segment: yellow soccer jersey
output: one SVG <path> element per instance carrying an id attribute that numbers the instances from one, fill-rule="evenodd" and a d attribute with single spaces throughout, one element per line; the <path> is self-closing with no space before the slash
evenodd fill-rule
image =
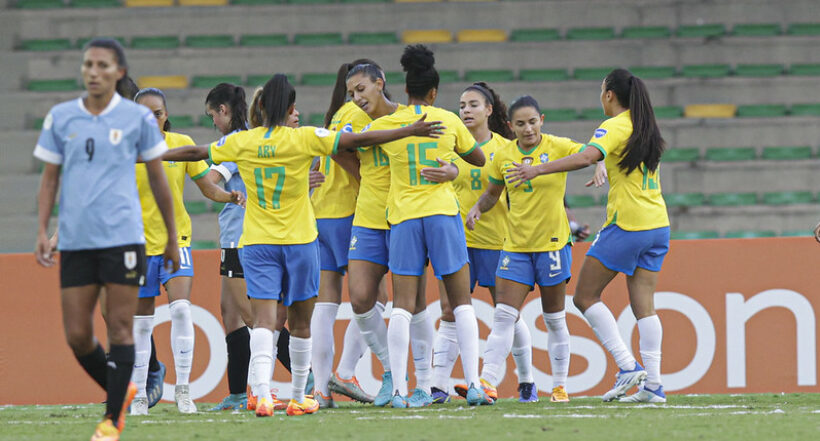
<path id="1" fill-rule="evenodd" d="M 489 181 L 506 186 L 510 206 L 507 214 L 508 224 L 508 237 L 504 244 L 503 250 L 513 252 L 545 252 L 559 250 L 573 241 L 563 201 L 566 189 L 566 172 L 539 176 L 517 187 L 513 184 L 506 183 L 506 175 L 509 169 L 514 168 L 513 162 L 536 165 L 565 157 L 580 151 L 583 145 L 570 139 L 542 133 L 541 143 L 526 152 L 518 144 L 517 140 L 511 141 L 495 153 L 490 171 Z"/>
<path id="2" fill-rule="evenodd" d="M 466 219 L 468 213 L 486 189 L 492 161 L 497 151 L 508 143 L 507 139 L 496 133 L 492 133 L 491 139 L 479 145 L 487 159 L 484 167 L 476 167 L 461 159 L 454 161 L 459 170 L 459 175 L 452 183 L 458 197 L 462 219 Z M 487 212 L 481 215 L 480 221 L 476 223 L 474 230 L 465 229 L 467 246 L 473 248 L 498 250 L 502 249 L 507 228 L 506 214 L 507 210 L 506 196 L 503 192 L 498 203 Z"/>
<path id="3" fill-rule="evenodd" d="M 359 182 L 347 172 L 329 156 L 323 156 L 320 160 L 319 171 L 325 175 L 326 180 L 319 188 L 315 189 L 311 197 L 317 219 L 334 218 L 341 218 L 350 216 L 354 213 L 359 186 Z M 370 117 L 356 105 L 352 102 L 347 102 L 334 114 L 329 129 L 335 131 L 354 132 L 358 133 L 371 121 Z"/>
<path id="4" fill-rule="evenodd" d="M 598 149 L 604 156 L 604 161 L 610 184 L 607 206 L 607 216 L 604 227 L 614 223 L 624 230 L 631 231 L 641 231 L 669 226 L 670 224 L 665 203 L 661 193 L 660 178 L 660 167 L 654 172 L 648 171 L 645 165 L 639 166 L 628 175 L 617 165 L 623 158 L 627 142 L 633 131 L 630 112 L 627 110 L 616 116 L 603 122 L 587 145 Z"/>
<path id="5" fill-rule="evenodd" d="M 183 193 L 186 174 L 194 180 L 204 177 L 210 171 L 206 161 L 186 162 L 163 161 L 162 165 L 165 172 L 172 197 L 176 230 L 177 230 L 179 247 L 186 247 L 190 246 L 192 230 L 191 221 L 183 202 Z M 142 216 L 146 241 L 146 256 L 160 255 L 164 253 L 167 240 L 167 230 L 151 189 L 145 164 L 136 164 L 136 181 L 142 209 Z M 185 146 L 195 145 L 193 141 L 189 136 L 171 132 L 164 132 L 165 139 L 169 149 Z"/>
<path id="6" fill-rule="evenodd" d="M 229 161 L 235 162 L 247 190 L 246 211 L 240 245 L 267 244 L 289 245 L 310 243 L 317 238 L 316 220 L 309 196 L 309 170 L 313 157 L 335 154 L 341 133 L 322 128 L 308 127 L 294 128 L 278 126 L 273 128 L 260 127 L 230 134 L 209 146 L 209 156 L 214 163 Z"/>

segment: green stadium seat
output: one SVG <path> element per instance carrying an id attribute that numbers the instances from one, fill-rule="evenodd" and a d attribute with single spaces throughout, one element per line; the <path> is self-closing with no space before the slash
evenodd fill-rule
<path id="1" fill-rule="evenodd" d="M 676 106 L 655 106 L 654 111 L 656 119 L 668 119 L 681 118 L 683 115 L 683 108 Z"/>
<path id="2" fill-rule="evenodd" d="M 220 48 L 231 47 L 235 45 L 233 35 L 196 35 L 186 37 L 185 42 L 185 46 L 193 48 Z"/>
<path id="3" fill-rule="evenodd" d="M 76 40 L 76 47 L 80 49 L 84 47 L 86 43 L 92 39 L 91 37 L 82 37 Z M 127 41 L 126 41 L 125 37 L 108 37 L 114 39 L 118 41 L 123 47 L 128 47 Z"/>
<path id="4" fill-rule="evenodd" d="M 765 117 L 763 118 L 782 117 L 787 115 L 786 105 L 768 104 L 766 105 L 742 105 L 738 106 L 736 116 L 739 117 Z"/>
<path id="5" fill-rule="evenodd" d="M 212 212 L 219 213 L 223 209 L 226 204 L 227 203 L 216 202 L 212 202 L 210 207 L 210 211 Z"/>
<path id="6" fill-rule="evenodd" d="M 785 68 L 783 65 L 775 64 L 738 64 L 735 69 L 735 75 L 745 77 L 775 77 L 781 75 L 785 72 Z"/>
<path id="7" fill-rule="evenodd" d="M 317 4 L 330 4 L 334 2 L 334 0 L 287 0 L 287 3 L 292 4 L 304 5 Z"/>
<path id="8" fill-rule="evenodd" d="M 807 76 L 820 76 L 820 64 L 792 64 L 789 69 L 789 73 L 792 75 Z"/>
<path id="9" fill-rule="evenodd" d="M 710 148 L 706 150 L 705 159 L 709 161 L 725 162 L 734 161 L 739 161 L 752 160 L 756 159 L 756 152 L 754 148 L 748 147 L 735 147 L 733 148 Z"/>
<path id="10" fill-rule="evenodd" d="M 44 118 L 40 117 L 33 119 L 31 128 L 35 130 L 41 130 L 43 126 Z"/>
<path id="11" fill-rule="evenodd" d="M 782 30 L 780 25 L 772 23 L 773 24 L 738 24 L 733 27 L 731 34 L 735 36 L 746 37 L 776 36 L 781 34 Z"/>
<path id="12" fill-rule="evenodd" d="M 16 7 L 20 9 L 44 9 L 61 8 L 66 7 L 62 0 L 17 0 Z"/>
<path id="13" fill-rule="evenodd" d="M 566 195 L 565 198 L 566 204 L 571 208 L 578 208 L 593 207 L 598 205 L 596 201 L 594 196 L 590 195 Z"/>
<path id="14" fill-rule="evenodd" d="M 718 193 L 708 196 L 708 204 L 714 206 L 745 206 L 757 204 L 757 195 L 754 193 Z"/>
<path id="15" fill-rule="evenodd" d="M 399 44 L 399 38 L 395 32 L 354 32 L 349 34 L 348 40 L 350 44 L 357 45 L 374 45 Z"/>
<path id="16" fill-rule="evenodd" d="M 27 85 L 27 90 L 31 91 L 42 92 L 71 91 L 81 90 L 81 87 L 77 80 L 72 78 L 73 79 L 62 79 L 40 80 L 30 80 Z"/>
<path id="17" fill-rule="evenodd" d="M 663 162 L 687 162 L 696 161 L 700 159 L 700 152 L 698 148 L 671 148 L 664 152 L 661 158 Z"/>
<path id="18" fill-rule="evenodd" d="M 803 204 L 810 204 L 814 202 L 814 197 L 812 193 L 808 191 L 791 191 L 789 192 L 781 192 L 765 193 L 763 196 L 763 203 L 769 205 L 780 205 Z"/>
<path id="19" fill-rule="evenodd" d="M 209 211 L 208 206 L 206 201 L 184 201 L 184 206 L 189 215 L 195 215 L 207 213 Z"/>
<path id="20" fill-rule="evenodd" d="M 571 40 L 606 40 L 615 38 L 615 33 L 614 28 L 608 27 L 580 27 L 576 28 L 570 28 L 566 34 L 566 39 Z"/>
<path id="21" fill-rule="evenodd" d="M 703 65 L 692 65 L 684 66 L 682 70 L 683 77 L 692 78 L 716 78 L 728 76 L 731 71 L 731 67 L 727 64 L 705 64 Z"/>
<path id="22" fill-rule="evenodd" d="M 362 3 L 388 3 L 392 1 L 390 0 L 340 0 L 341 3 L 353 4 Z"/>
<path id="23" fill-rule="evenodd" d="M 634 26 L 632 27 L 625 27 L 622 31 L 622 38 L 631 39 L 652 39 L 669 38 L 671 34 L 671 30 L 667 27 L 663 26 Z"/>
<path id="24" fill-rule="evenodd" d="M 820 104 L 793 104 L 790 109 L 790 115 L 795 116 L 820 116 Z"/>
<path id="25" fill-rule="evenodd" d="M 200 115 L 198 118 L 198 125 L 202 127 L 206 127 L 209 128 L 214 127 L 212 118 L 207 115 Z"/>
<path id="26" fill-rule="evenodd" d="M 561 38 L 558 29 L 518 29 L 512 31 L 510 34 L 510 42 L 537 42 L 557 40 Z"/>
<path id="27" fill-rule="evenodd" d="M 812 237 L 814 236 L 812 231 L 808 230 L 789 230 L 781 232 L 779 236 L 784 237 Z"/>
<path id="28" fill-rule="evenodd" d="M 607 193 L 603 193 L 600 197 L 598 202 L 599 206 L 607 206 L 608 202 L 608 195 Z"/>
<path id="29" fill-rule="evenodd" d="M 678 27 L 676 34 L 677 37 L 688 38 L 709 38 L 722 36 L 726 34 L 726 27 L 722 24 L 707 24 L 705 25 L 685 25 Z"/>
<path id="30" fill-rule="evenodd" d="M 172 128 L 175 131 L 181 129 L 187 129 L 195 127 L 194 118 L 189 115 L 170 115 L 168 118 Z"/>
<path id="31" fill-rule="evenodd" d="M 741 230 L 737 231 L 731 231 L 727 232 L 724 236 L 726 238 L 758 238 L 775 237 L 776 233 L 773 231 L 748 231 Z"/>
<path id="32" fill-rule="evenodd" d="M 604 120 L 608 118 L 604 113 L 603 109 L 600 107 L 593 108 L 589 108 L 581 109 L 579 113 L 580 115 L 580 119 L 585 120 Z"/>
<path id="33" fill-rule="evenodd" d="M 576 109 L 572 108 L 562 108 L 560 109 L 541 109 L 546 121 L 551 122 L 572 121 L 578 119 L 578 113 Z"/>
<path id="34" fill-rule="evenodd" d="M 61 38 L 59 39 L 26 40 L 23 40 L 20 44 L 20 49 L 30 51 L 53 51 L 68 50 L 74 48 L 70 40 Z"/>
<path id="35" fill-rule="evenodd" d="M 241 35 L 239 42 L 240 46 L 251 47 L 269 47 L 284 46 L 289 43 L 287 34 L 251 34 L 249 35 Z"/>
<path id="36" fill-rule="evenodd" d="M 335 85 L 337 75 L 334 73 L 303 73 L 301 84 L 309 86 L 331 86 Z"/>
<path id="37" fill-rule="evenodd" d="M 402 72 L 385 72 L 385 81 L 389 84 L 404 84 L 405 80 L 405 74 Z"/>
<path id="38" fill-rule="evenodd" d="M 673 66 L 636 66 L 629 69 L 632 73 L 634 75 L 644 80 L 651 79 L 665 79 L 674 77 L 677 73 L 677 69 Z"/>
<path id="39" fill-rule="evenodd" d="M 670 234 L 670 239 L 679 240 L 707 239 L 715 239 L 720 237 L 717 231 L 672 231 Z"/>
<path id="40" fill-rule="evenodd" d="M 217 249 L 219 248 L 217 242 L 209 240 L 192 240 L 191 243 L 191 248 L 194 250 Z"/>
<path id="41" fill-rule="evenodd" d="M 328 33 L 312 33 L 296 34 L 294 37 L 294 44 L 309 46 L 317 46 L 340 45 L 344 43 L 341 33 L 330 32 Z"/>
<path id="42" fill-rule="evenodd" d="M 788 31 L 788 35 L 799 36 L 815 36 L 820 35 L 820 23 L 794 23 L 789 26 Z"/>
<path id="43" fill-rule="evenodd" d="M 181 45 L 178 36 L 144 36 L 142 37 L 133 37 L 131 43 L 131 47 L 135 49 L 172 49 L 177 48 Z"/>
<path id="44" fill-rule="evenodd" d="M 118 0 L 71 0 L 70 6 L 74 8 L 96 8 L 117 7 L 121 7 L 122 3 Z"/>
<path id="45" fill-rule="evenodd" d="M 596 81 L 601 82 L 615 67 L 595 67 L 593 68 L 575 68 L 573 72 L 573 77 L 577 80 L 585 80 Z"/>
<path id="46" fill-rule="evenodd" d="M 515 77 L 513 70 L 496 69 L 498 70 L 466 70 L 464 80 L 470 82 L 483 81 L 489 83 L 506 82 L 513 81 Z"/>
<path id="47" fill-rule="evenodd" d="M 764 147 L 762 154 L 762 159 L 771 160 L 797 160 L 810 159 L 812 155 L 811 147 L 807 146 L 796 146 L 792 147 L 788 146 L 782 146 L 780 147 Z"/>
<path id="48" fill-rule="evenodd" d="M 570 78 L 566 69 L 522 69 L 519 73 L 519 79 L 522 81 L 534 82 L 549 81 L 564 81 Z"/>
<path id="49" fill-rule="evenodd" d="M 312 126 L 319 127 L 323 127 L 324 125 L 324 120 L 325 114 L 321 113 L 314 113 L 309 115 L 309 117 L 307 121 L 307 125 Z"/>
<path id="50" fill-rule="evenodd" d="M 664 194 L 663 196 L 667 206 L 672 207 L 687 207 L 704 205 L 705 201 L 705 196 L 701 193 L 690 193 L 676 194 L 673 193 L 669 194 Z"/>
<path id="51" fill-rule="evenodd" d="M 441 83 L 451 83 L 460 81 L 460 76 L 457 70 L 442 70 L 438 71 Z"/>
<path id="52" fill-rule="evenodd" d="M 285 0 L 230 0 L 230 4 L 237 5 L 255 6 L 270 5 L 281 4 L 285 3 Z"/>
<path id="53" fill-rule="evenodd" d="M 209 75 L 207 76 L 193 76 L 190 87 L 195 88 L 210 89 L 221 83 L 228 83 L 237 85 L 241 85 L 243 83 L 241 75 Z"/>

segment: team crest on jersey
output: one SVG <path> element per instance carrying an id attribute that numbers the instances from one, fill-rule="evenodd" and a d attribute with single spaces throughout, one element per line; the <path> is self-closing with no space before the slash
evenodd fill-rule
<path id="1" fill-rule="evenodd" d="M 355 235 L 351 237 L 349 248 L 350 250 L 354 250 L 356 249 L 356 245 L 358 241 L 357 235 L 356 237 Z"/>
<path id="2" fill-rule="evenodd" d="M 494 157 L 494 153 L 490 153 L 489 156 L 490 161 L 492 161 Z"/>
<path id="3" fill-rule="evenodd" d="M 314 132 L 315 132 L 316 136 L 322 138 L 326 137 L 330 135 L 330 131 L 324 128 L 316 128 Z"/>
<path id="4" fill-rule="evenodd" d="M 526 157 L 522 158 L 522 163 L 525 165 L 530 165 L 533 163 L 534 159 L 531 157 Z"/>
<path id="5" fill-rule="evenodd" d="M 342 127 L 341 131 L 347 133 L 353 133 L 353 129 L 352 124 L 348 123 Z"/>
<path id="6" fill-rule="evenodd" d="M 506 270 L 509 268 L 507 267 L 510 262 L 510 260 L 509 256 L 504 256 L 504 257 L 501 261 L 501 265 L 500 269 L 502 270 Z"/>
<path id="7" fill-rule="evenodd" d="M 594 133 L 594 138 L 600 138 L 606 135 L 607 134 L 607 130 L 602 128 L 598 128 L 600 129 L 596 129 Z"/>
<path id="8" fill-rule="evenodd" d="M 541 163 L 545 163 L 549 161 L 549 157 L 547 153 L 542 153 L 539 158 Z"/>
<path id="9" fill-rule="evenodd" d="M 123 133 L 121 129 L 115 129 L 111 128 L 109 132 L 109 140 L 111 144 L 115 145 L 119 144 L 122 139 Z"/>
<path id="10" fill-rule="evenodd" d="M 137 263 L 137 253 L 134 251 L 128 251 L 124 253 L 124 264 L 127 269 L 132 270 L 136 267 Z"/>

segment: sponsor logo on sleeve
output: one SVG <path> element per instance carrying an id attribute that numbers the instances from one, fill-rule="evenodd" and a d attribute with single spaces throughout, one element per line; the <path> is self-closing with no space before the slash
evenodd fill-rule
<path id="1" fill-rule="evenodd" d="M 607 134 L 607 130 L 602 128 L 598 128 L 600 129 L 596 129 L 594 133 L 594 138 L 600 138 L 606 135 Z"/>
<path id="2" fill-rule="evenodd" d="M 43 130 L 49 130 L 52 128 L 53 122 L 53 117 L 51 112 L 49 112 L 45 118 L 43 122 Z"/>
<path id="3" fill-rule="evenodd" d="M 328 130 L 324 128 L 316 128 L 314 132 L 315 132 L 315 135 L 321 138 L 323 138 L 329 136 L 331 132 Z"/>

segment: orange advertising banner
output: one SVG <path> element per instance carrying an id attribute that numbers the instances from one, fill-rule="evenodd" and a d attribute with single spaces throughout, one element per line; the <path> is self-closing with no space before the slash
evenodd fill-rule
<path id="1" fill-rule="evenodd" d="M 664 328 L 662 372 L 664 389 L 672 393 L 820 392 L 817 382 L 817 313 L 820 308 L 820 270 L 820 246 L 811 238 L 754 239 L 673 241 L 656 289 L 655 304 Z M 0 267 L 0 404 L 49 404 L 101 402 L 105 394 L 82 370 L 65 342 L 60 305 L 58 268 L 40 268 L 30 254 L 1 254 Z M 194 251 L 195 274 L 192 295 L 192 314 L 196 329 L 195 359 L 191 385 L 192 396 L 199 401 L 216 402 L 227 393 L 225 335 L 219 314 L 220 283 L 218 273 L 219 251 Z M 566 304 L 572 351 L 568 392 L 575 395 L 600 395 L 611 387 L 617 368 L 571 301 L 575 280 L 570 282 Z M 542 320 L 539 297 L 533 291 L 520 312 L 532 331 L 534 376 L 539 391 L 550 391 L 551 383 L 546 330 Z M 608 287 L 603 296 L 635 356 L 640 360 L 635 318 L 629 308 L 625 280 L 621 274 Z M 174 376 L 167 298 L 159 298 L 154 333 L 159 359 L 169 367 L 164 397 L 172 399 Z M 480 328 L 482 350 L 494 315 L 489 292 L 479 288 L 473 297 Z M 378 390 L 381 367 L 368 351 L 355 372 L 363 387 L 373 394 Z M 336 358 L 338 362 L 344 332 L 353 315 L 345 292 L 335 327 Z M 498 390 L 501 397 L 516 396 L 517 381 L 510 356 L 505 377 Z M 273 386 L 286 398 L 290 393 L 288 372 L 277 364 Z M 430 311 L 435 318 L 439 314 L 437 279 L 429 276 L 427 294 Z M 578 274 L 588 242 L 574 246 L 572 274 Z M 95 326 L 97 337 L 105 344 L 105 326 L 97 311 Z M 462 375 L 459 363 L 453 373 L 453 383 Z"/>

